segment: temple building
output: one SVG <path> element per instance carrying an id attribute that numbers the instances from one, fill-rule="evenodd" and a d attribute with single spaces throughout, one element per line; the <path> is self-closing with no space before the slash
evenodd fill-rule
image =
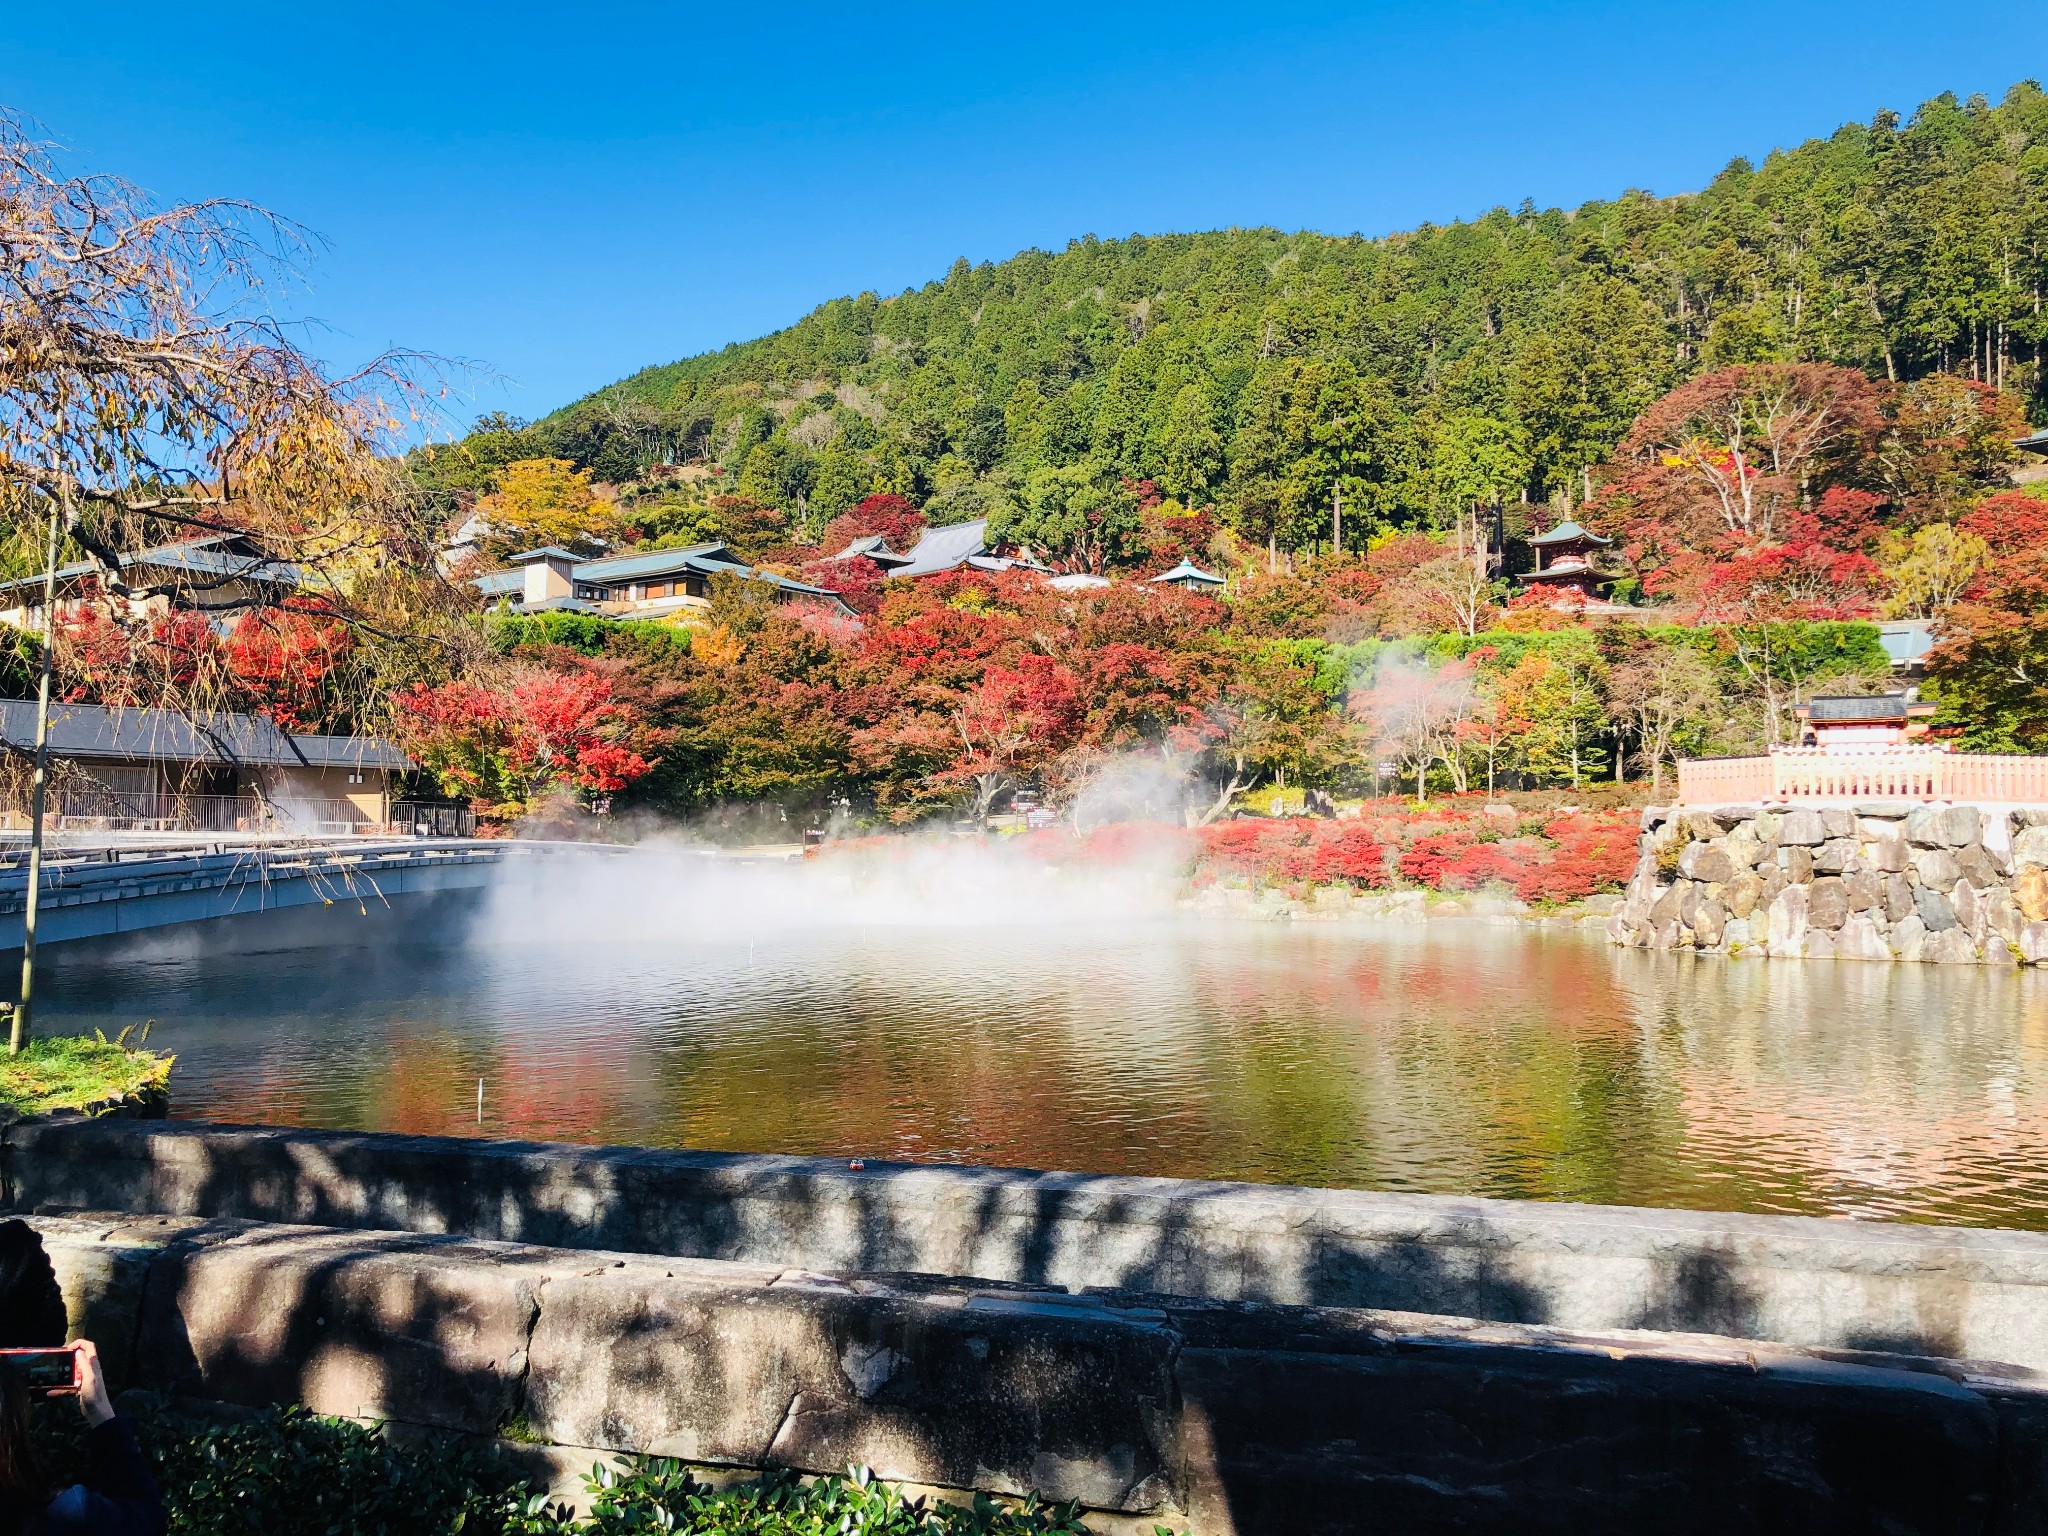
<path id="1" fill-rule="evenodd" d="M 1556 528 L 1527 540 L 1537 563 L 1533 571 L 1516 575 L 1513 580 L 1525 587 L 1543 587 L 1567 589 L 1580 593 L 1589 604 L 1602 603 L 1602 590 L 1615 579 L 1600 572 L 1593 563 L 1594 552 L 1611 547 L 1613 541 L 1588 531 L 1575 521 L 1567 521 Z"/>
<path id="2" fill-rule="evenodd" d="M 1794 712 L 1800 723 L 1800 745 L 1831 748 L 1844 747 L 1859 749 L 1896 746 L 1920 740 L 1926 735 L 1926 719 L 1934 713 L 1935 704 L 1919 702 L 1911 692 L 1858 697 L 1822 696 L 1795 707 Z"/>

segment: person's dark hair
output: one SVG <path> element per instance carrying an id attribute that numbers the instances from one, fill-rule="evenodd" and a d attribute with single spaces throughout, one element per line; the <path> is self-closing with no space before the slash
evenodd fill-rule
<path id="1" fill-rule="evenodd" d="M 11 1517 L 16 1520 L 39 1505 L 49 1494 L 33 1451 L 30 1436 L 30 1393 L 24 1380 L 10 1362 L 0 1361 L 0 1528 L 6 1528 Z"/>
<path id="2" fill-rule="evenodd" d="M 64 1300 L 39 1235 L 22 1220 L 0 1221 L 0 1348 L 51 1348 L 64 1346 L 68 1329 Z"/>

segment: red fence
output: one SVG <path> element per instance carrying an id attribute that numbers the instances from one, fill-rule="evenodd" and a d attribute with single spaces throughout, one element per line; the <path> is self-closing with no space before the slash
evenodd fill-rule
<path id="1" fill-rule="evenodd" d="M 1776 748 L 1770 756 L 1680 761 L 1678 765 L 1678 802 L 1688 804 L 1736 804 L 1773 800 L 1821 800 L 1902 799 L 1983 802 L 2026 802 L 2048 804 L 2048 756 L 1953 753 L 1930 747 L 1843 748 L 1839 747 Z"/>

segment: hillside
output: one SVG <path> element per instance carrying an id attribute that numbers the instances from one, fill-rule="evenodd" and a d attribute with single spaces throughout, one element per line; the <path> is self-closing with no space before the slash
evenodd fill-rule
<path id="1" fill-rule="evenodd" d="M 1148 478 L 1187 505 L 1211 502 L 1245 536 L 1303 545 L 1324 529 L 1339 476 L 1355 526 L 1436 525 L 1473 500 L 1569 499 L 1647 403 L 1681 380 L 1727 362 L 1825 359 L 1902 380 L 1941 370 L 1998 383 L 2044 418 L 2042 290 L 2048 283 L 2048 96 L 2029 81 L 1995 105 L 1940 96 L 1903 121 L 1888 112 L 1752 164 L 1736 160 L 1701 192 L 1660 198 L 1641 191 L 1567 210 L 1531 208 L 1374 239 L 1254 229 L 1096 240 L 951 271 L 914 292 L 833 299 L 783 332 L 640 372 L 513 437 L 625 481 L 659 461 L 721 465 L 723 484 L 816 524 L 870 492 L 897 491 L 946 520 L 1082 495 L 1119 477 Z"/>

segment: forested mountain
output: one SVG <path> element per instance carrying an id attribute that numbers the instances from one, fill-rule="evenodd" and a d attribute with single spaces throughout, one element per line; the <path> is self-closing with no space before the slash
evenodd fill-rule
<path id="1" fill-rule="evenodd" d="M 834 299 L 783 332 L 643 371 L 518 433 L 482 434 L 430 474 L 441 485 L 482 484 L 496 460 L 539 447 L 624 482 L 662 461 L 718 465 L 721 485 L 814 526 L 872 491 L 903 493 L 943 521 L 994 511 L 1052 519 L 1121 479 L 1149 479 L 1186 506 L 1212 502 L 1242 536 L 1298 548 L 1326 533 L 1339 486 L 1354 537 L 1388 525 L 1435 526 L 1474 501 L 1578 498 L 1586 468 L 1605 459 L 1642 409 L 1677 382 L 1728 362 L 1831 360 L 1902 381 L 1940 370 L 1986 381 L 2024 398 L 2035 420 L 2048 416 L 2042 299 L 2048 276 L 2048 95 L 2028 81 L 1994 104 L 1942 95 L 1904 121 L 1890 111 L 1753 164 L 1737 159 L 1701 192 L 1661 198 L 1638 190 L 1571 210 L 1522 208 L 1380 238 L 1255 230 L 1094 239 L 952 271 L 915 292 Z"/>

